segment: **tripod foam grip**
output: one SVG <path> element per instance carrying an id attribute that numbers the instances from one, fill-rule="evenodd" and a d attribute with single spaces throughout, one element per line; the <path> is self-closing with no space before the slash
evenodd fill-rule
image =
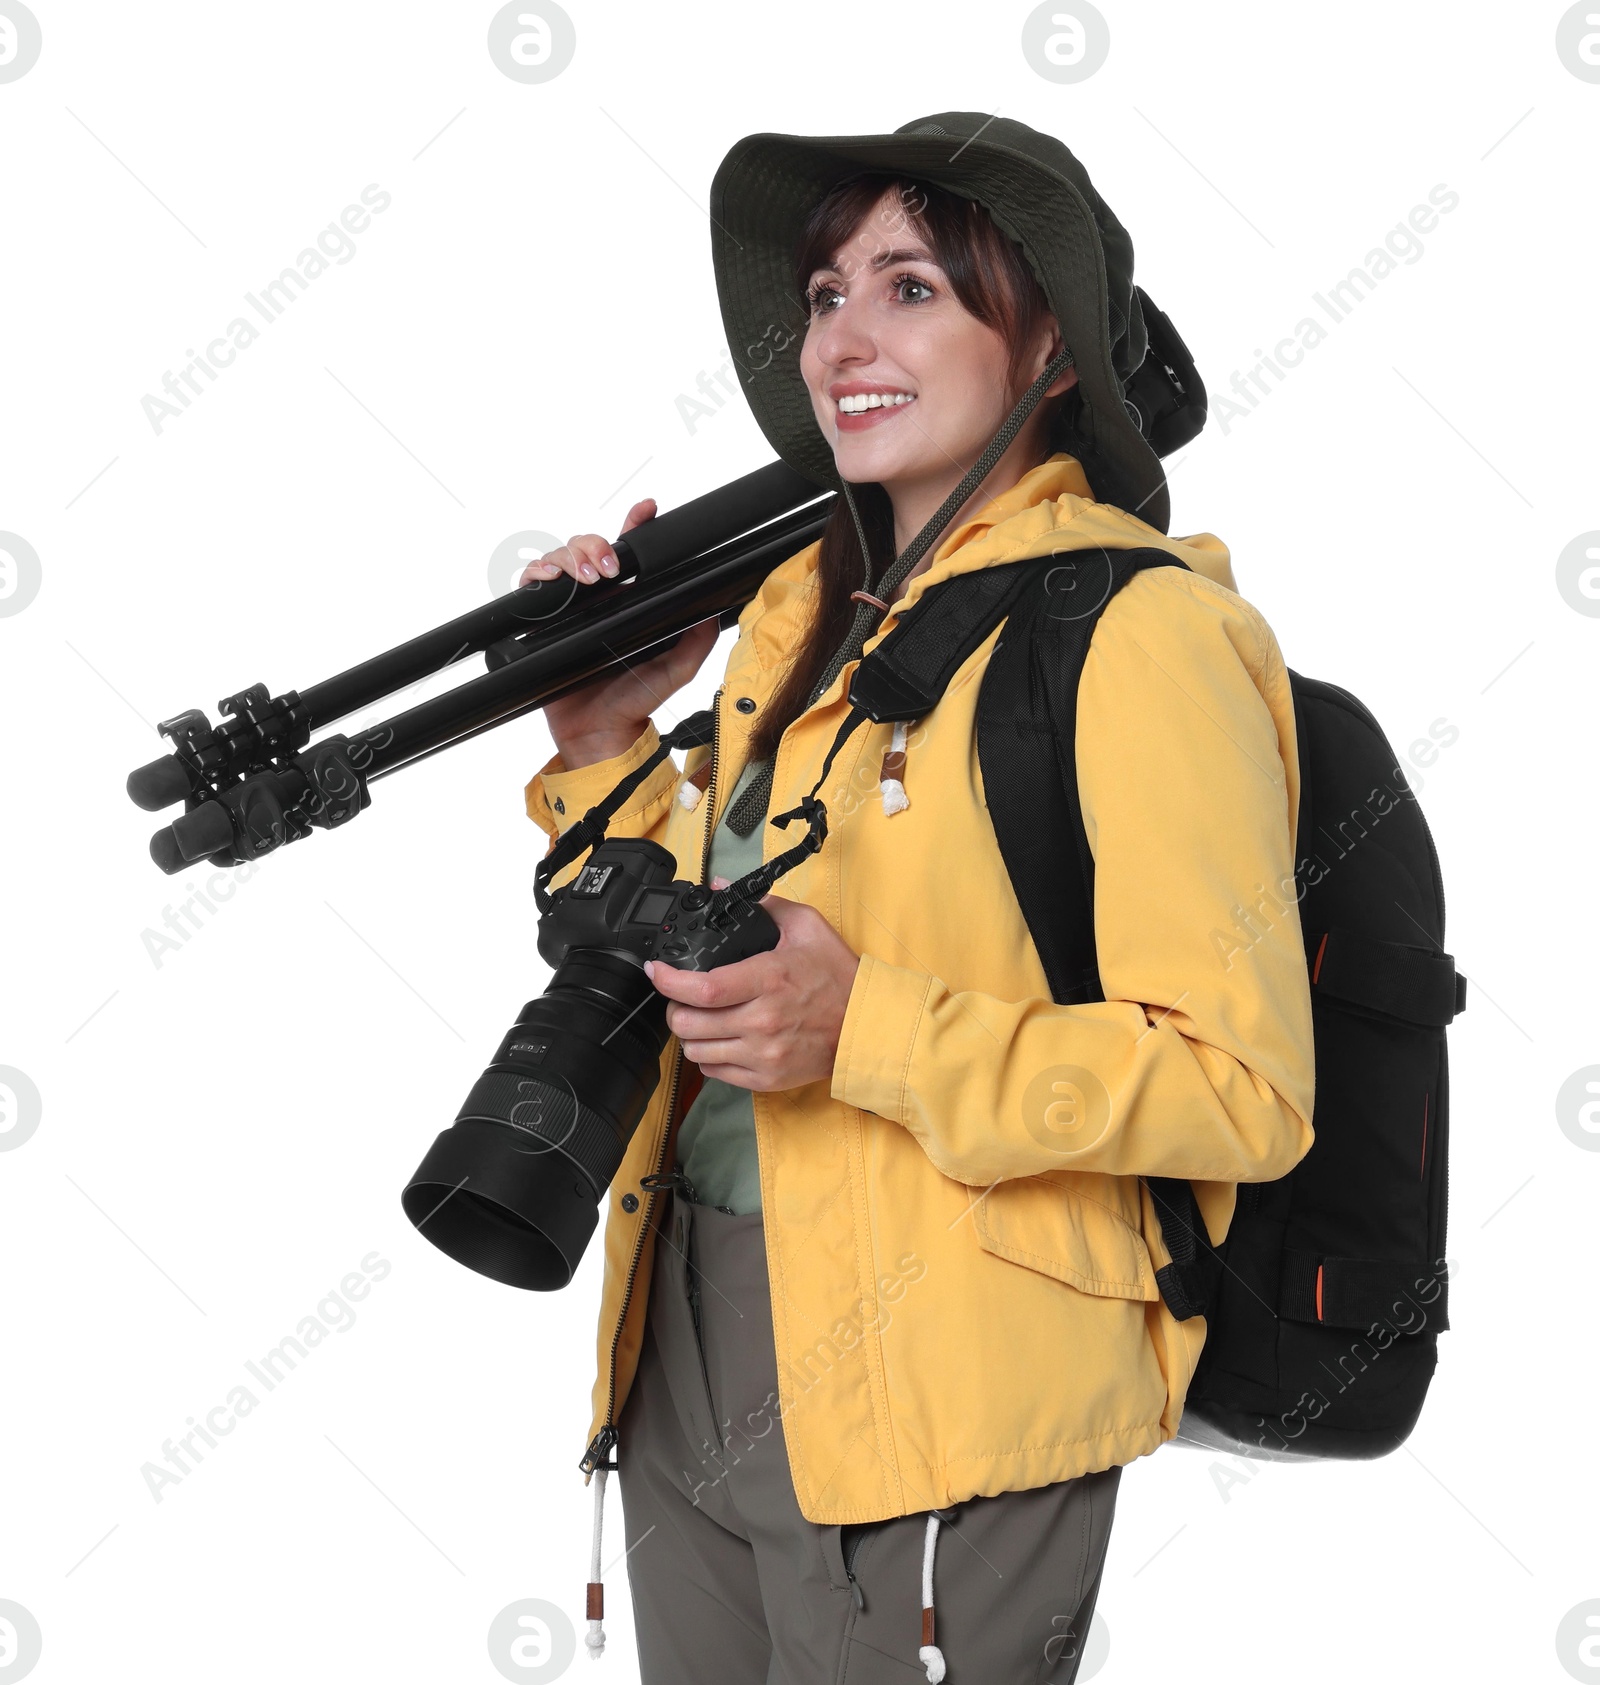
<path id="1" fill-rule="evenodd" d="M 158 811 L 190 796 L 193 786 L 189 770 L 176 756 L 168 754 L 134 771 L 127 777 L 126 791 L 135 804 L 146 811 Z"/>
<path id="2" fill-rule="evenodd" d="M 619 558 L 630 555 L 641 579 L 771 521 L 821 496 L 827 488 L 813 483 L 781 459 L 646 522 L 615 542 Z"/>

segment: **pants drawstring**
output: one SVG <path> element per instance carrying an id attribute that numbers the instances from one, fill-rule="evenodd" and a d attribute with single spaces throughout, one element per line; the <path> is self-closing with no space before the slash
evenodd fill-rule
<path id="1" fill-rule="evenodd" d="M 930 1511 L 927 1519 L 922 1570 L 922 1642 L 918 1659 L 924 1664 L 930 1685 L 938 1685 L 945 1678 L 946 1664 L 942 1652 L 935 1643 L 935 1625 L 933 1591 L 933 1567 L 940 1517 L 936 1511 Z"/>
<path id="2" fill-rule="evenodd" d="M 586 1609 L 588 1628 L 585 1641 L 591 1660 L 598 1660 L 606 1647 L 603 1625 L 602 1540 L 603 1509 L 608 1469 L 602 1465 L 595 1470 L 596 1485 L 590 1568 Z"/>

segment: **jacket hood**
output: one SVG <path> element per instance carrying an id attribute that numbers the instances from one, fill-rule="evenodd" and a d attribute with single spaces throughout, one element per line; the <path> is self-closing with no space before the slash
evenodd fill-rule
<path id="1" fill-rule="evenodd" d="M 1195 572 L 1236 591 L 1228 548 L 1210 532 L 1174 538 L 1114 505 L 1096 500 L 1080 462 L 1067 452 L 1057 452 L 1023 475 L 1015 484 L 951 527 L 937 547 L 930 568 L 911 583 L 899 607 L 908 606 L 919 583 L 925 588 L 950 574 L 1018 559 L 1051 548 L 1161 548 L 1183 559 Z"/>
<path id="2" fill-rule="evenodd" d="M 1057 452 L 1021 476 L 1016 483 L 946 529 L 925 572 L 915 575 L 863 647 L 869 653 L 926 589 L 957 573 L 1003 564 L 1054 550 L 1161 548 L 1178 557 L 1196 573 L 1236 593 L 1228 547 L 1211 532 L 1173 538 L 1113 504 L 1096 501 L 1081 463 L 1069 453 Z M 752 623 L 757 656 L 764 666 L 785 658 L 793 633 L 791 613 L 772 613 L 781 607 L 798 612 L 799 602 L 788 600 L 813 589 L 820 540 L 774 571 L 742 617 L 741 626 Z"/>

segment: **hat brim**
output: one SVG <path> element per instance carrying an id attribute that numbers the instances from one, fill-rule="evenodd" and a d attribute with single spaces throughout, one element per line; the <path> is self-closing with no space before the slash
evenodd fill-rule
<path id="1" fill-rule="evenodd" d="M 820 486 L 839 489 L 832 449 L 818 427 L 798 359 L 807 324 L 805 304 L 795 291 L 793 261 L 807 218 L 821 197 L 839 181 L 866 170 L 904 173 L 982 203 L 1000 230 L 1020 245 L 1049 301 L 1074 359 L 1081 391 L 1080 432 L 1118 477 L 1113 498 L 1157 530 L 1167 531 L 1169 503 L 1164 470 L 1126 408 L 1113 340 L 1131 369 L 1144 356 L 1144 323 L 1128 323 L 1108 298 L 1105 254 L 1091 207 L 1073 183 L 1032 157 L 981 136 L 955 145 L 953 135 L 916 134 L 816 137 L 763 133 L 744 137 L 729 150 L 711 183 L 710 210 L 713 268 L 730 355 L 741 369 L 743 389 L 760 429 L 781 457 Z"/>

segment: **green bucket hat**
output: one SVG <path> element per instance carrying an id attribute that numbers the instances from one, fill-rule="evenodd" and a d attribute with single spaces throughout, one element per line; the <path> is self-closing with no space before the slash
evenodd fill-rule
<path id="1" fill-rule="evenodd" d="M 1065 144 L 1018 121 L 981 113 L 949 112 L 913 120 L 891 134 L 821 137 L 760 133 L 738 140 L 719 165 L 709 193 L 713 267 L 729 349 L 748 374 L 743 388 L 759 426 L 781 458 L 818 485 L 843 492 L 830 446 L 817 427 L 798 359 L 806 325 L 804 305 L 794 292 L 793 257 L 806 220 L 821 197 L 837 182 L 865 171 L 893 171 L 980 202 L 1000 229 L 1020 246 L 1042 287 L 1076 366 L 1081 400 L 1076 429 L 1095 494 L 1166 533 L 1171 511 L 1164 469 L 1125 395 L 1125 384 L 1144 360 L 1150 340 L 1139 294 L 1133 285 L 1133 243 Z"/>

